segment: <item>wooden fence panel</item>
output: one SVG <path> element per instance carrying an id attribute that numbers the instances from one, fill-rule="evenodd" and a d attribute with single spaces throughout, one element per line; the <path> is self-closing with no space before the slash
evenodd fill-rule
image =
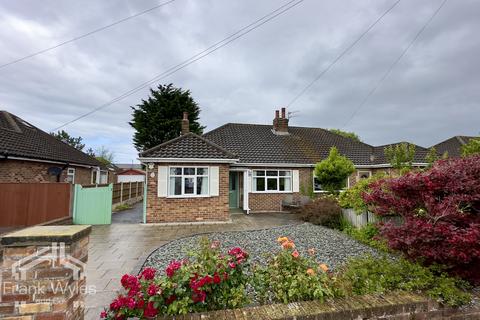
<path id="1" fill-rule="evenodd" d="M 122 203 L 128 200 L 140 197 L 143 197 L 143 182 L 123 182 L 119 183 L 114 183 L 113 185 L 112 200 L 112 204 Z"/>
<path id="2" fill-rule="evenodd" d="M 70 210 L 70 194 L 71 186 L 67 183 L 0 183 L 0 227 L 18 227 L 35 225 L 56 219 L 68 217 Z"/>

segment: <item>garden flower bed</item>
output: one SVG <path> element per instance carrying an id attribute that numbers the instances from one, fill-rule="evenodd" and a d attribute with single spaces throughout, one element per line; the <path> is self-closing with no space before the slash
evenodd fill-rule
<path id="1" fill-rule="evenodd" d="M 327 265 L 330 269 L 334 269 L 346 262 L 348 258 L 362 255 L 368 253 L 376 255 L 377 251 L 368 246 L 362 244 L 340 232 L 325 227 L 304 223 L 304 224 L 285 226 L 261 230 L 250 231 L 215 233 L 205 235 L 212 241 L 219 241 L 223 248 L 240 247 L 249 252 L 251 263 L 265 263 L 267 254 L 280 250 L 275 240 L 279 237 L 285 236 L 293 240 L 299 253 L 303 255 L 307 255 L 310 248 L 315 248 L 314 259 Z M 187 257 L 187 252 L 198 245 L 199 240 L 204 235 L 197 235 L 172 241 L 160 247 L 149 256 L 145 262 L 144 267 L 152 267 L 158 270 L 164 270 L 172 260 L 181 260 Z"/>

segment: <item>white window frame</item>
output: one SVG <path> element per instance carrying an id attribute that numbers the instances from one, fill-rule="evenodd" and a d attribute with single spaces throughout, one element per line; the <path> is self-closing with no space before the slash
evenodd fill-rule
<path id="1" fill-rule="evenodd" d="M 167 174 L 167 198 L 201 198 L 210 197 L 210 167 L 206 166 L 169 166 Z M 197 178 L 200 177 L 207 178 L 207 190 L 206 194 L 199 195 L 195 194 L 185 194 L 185 178 L 194 178 L 194 190 L 196 193 L 197 187 Z M 170 194 L 170 177 L 181 177 L 181 190 L 182 194 L 178 195 Z M 171 168 L 182 168 L 182 175 L 171 175 Z M 195 168 L 195 175 L 184 175 L 184 168 Z M 203 175 L 197 175 L 197 169 L 206 169 L 207 173 Z"/>
<path id="2" fill-rule="evenodd" d="M 293 170 L 285 169 L 253 169 L 252 172 L 252 193 L 257 193 L 266 194 L 271 193 L 275 194 L 280 193 L 293 193 L 293 185 L 294 181 L 293 176 Z M 290 178 L 290 190 L 286 190 L 282 191 L 279 190 L 280 185 L 279 180 L 280 182 L 280 178 Z M 267 190 L 267 178 L 271 179 L 276 178 L 277 178 L 277 190 Z M 256 190 L 256 179 L 258 179 L 259 178 L 264 178 L 265 180 L 265 189 L 264 191 L 260 191 Z M 266 172 L 268 171 L 277 171 L 277 175 L 275 176 L 267 176 Z M 291 172 L 289 176 L 280 176 L 279 173 L 281 171 Z M 262 176 L 257 176 L 256 173 L 258 171 L 264 171 L 266 175 Z"/>
<path id="3" fill-rule="evenodd" d="M 76 174 L 75 168 L 67 168 L 67 180 L 69 177 L 73 177 L 72 178 L 71 182 L 70 181 L 68 182 L 73 184 L 75 183 L 75 172 Z"/>
<path id="4" fill-rule="evenodd" d="M 368 177 L 369 179 L 372 175 L 372 171 L 368 170 L 358 170 L 357 173 L 357 181 L 358 181 L 361 179 L 360 176 L 362 173 L 368 173 Z"/>
<path id="5" fill-rule="evenodd" d="M 315 190 L 315 174 L 313 171 L 312 176 L 312 188 L 314 193 L 326 193 L 329 191 L 323 190 Z M 340 190 L 339 191 L 341 192 L 349 188 L 350 188 L 350 175 L 347 179 L 346 186 Z"/>

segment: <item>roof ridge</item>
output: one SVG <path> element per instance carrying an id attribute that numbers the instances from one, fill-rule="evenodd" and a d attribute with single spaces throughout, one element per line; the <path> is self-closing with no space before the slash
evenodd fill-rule
<path id="1" fill-rule="evenodd" d="M 18 133 L 22 133 L 22 131 L 12 114 L 5 110 L 1 110 L 0 113 L 4 115 L 5 118 L 9 124 L 12 128 L 10 130 L 14 131 Z M 9 128 L 4 128 L 8 130 Z"/>
<path id="2" fill-rule="evenodd" d="M 144 151 L 139 154 L 142 158 L 145 154 L 162 148 L 163 147 L 167 146 L 177 141 L 185 138 L 189 136 L 191 136 L 199 139 L 204 142 L 208 145 L 221 151 L 229 156 L 234 157 L 236 157 L 236 155 L 230 151 L 219 145 L 211 141 L 206 138 L 196 134 L 192 132 L 189 132 L 189 133 L 182 135 L 151 148 Z"/>

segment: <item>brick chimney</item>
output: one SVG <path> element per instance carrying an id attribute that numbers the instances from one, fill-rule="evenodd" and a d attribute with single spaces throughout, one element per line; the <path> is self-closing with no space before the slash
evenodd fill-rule
<path id="1" fill-rule="evenodd" d="M 281 115 L 278 109 L 275 112 L 275 117 L 273 121 L 273 129 L 274 133 L 281 135 L 285 135 L 288 134 L 288 124 L 289 120 L 286 116 L 286 108 L 281 108 Z"/>
<path id="2" fill-rule="evenodd" d="M 183 112 L 183 117 L 181 125 L 181 134 L 184 135 L 189 133 L 189 123 L 188 114 L 187 112 Z"/>

